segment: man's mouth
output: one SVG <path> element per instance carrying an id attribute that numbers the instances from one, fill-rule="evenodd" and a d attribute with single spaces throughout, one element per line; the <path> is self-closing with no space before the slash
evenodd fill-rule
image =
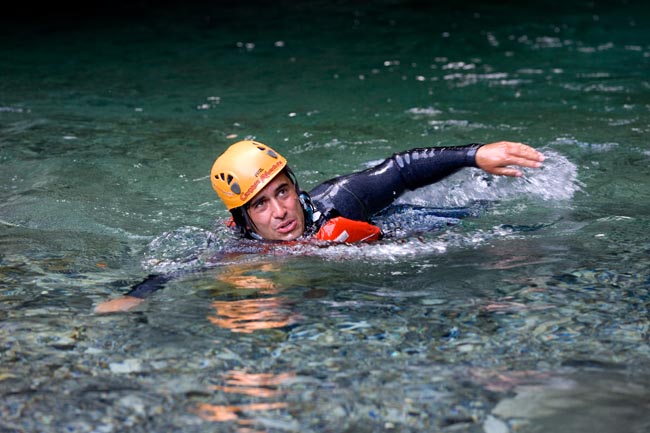
<path id="1" fill-rule="evenodd" d="M 282 234 L 286 234 L 291 232 L 295 229 L 297 225 L 297 221 L 294 219 L 292 219 L 276 227 L 276 231 Z"/>

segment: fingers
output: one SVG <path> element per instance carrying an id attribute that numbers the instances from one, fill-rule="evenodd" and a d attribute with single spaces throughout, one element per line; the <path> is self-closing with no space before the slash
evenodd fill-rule
<path id="1" fill-rule="evenodd" d="M 519 165 L 527 161 L 532 161 L 540 163 L 544 161 L 545 157 L 542 153 L 529 146 L 522 143 L 508 142 L 499 142 L 504 145 L 507 155 L 512 158 L 511 163 Z"/>
<path id="2" fill-rule="evenodd" d="M 519 170 L 515 168 L 509 167 L 497 167 L 490 170 L 489 173 L 502 176 L 515 177 L 519 177 L 523 176 L 523 173 Z"/>
<path id="3" fill-rule="evenodd" d="M 514 165 L 524 167 L 534 168 L 538 168 L 541 167 L 542 163 L 540 160 L 530 158 L 518 157 L 516 158 L 510 158 L 508 163 L 507 161 L 508 166 L 509 165 Z"/>
<path id="4" fill-rule="evenodd" d="M 536 168 L 540 168 L 545 158 L 542 153 L 527 145 L 522 143 L 503 141 L 488 144 L 480 148 L 476 155 L 476 160 L 478 167 L 490 173 L 504 176 L 519 177 L 524 174 L 515 167 Z"/>

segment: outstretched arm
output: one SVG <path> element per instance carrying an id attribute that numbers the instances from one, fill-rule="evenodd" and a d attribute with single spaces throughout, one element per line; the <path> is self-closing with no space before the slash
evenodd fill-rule
<path id="1" fill-rule="evenodd" d="M 539 168 L 544 160 L 544 155 L 540 152 L 525 144 L 505 141 L 501 141 L 481 146 L 476 153 L 476 166 L 491 174 L 518 177 L 522 176 L 523 172 L 514 166 L 533 168 Z"/>
<path id="2" fill-rule="evenodd" d="M 395 154 L 375 167 L 359 172 L 329 180 L 319 185 L 310 192 L 313 201 L 321 210 L 336 209 L 344 217 L 359 220 L 368 220 L 374 214 L 389 205 L 405 191 L 412 190 L 434 183 L 454 173 L 464 167 L 478 167 L 491 174 L 510 176 L 521 176 L 522 172 L 512 166 L 529 167 L 540 167 L 544 158 L 542 154 L 526 144 L 503 141 L 483 145 L 475 144 L 462 146 L 415 149 Z"/>
<path id="3" fill-rule="evenodd" d="M 368 220 L 377 212 L 385 208 L 406 191 L 416 189 L 436 182 L 463 168 L 476 166 L 475 155 L 481 144 L 473 144 L 465 146 L 418 148 L 394 154 L 378 165 L 362 171 L 338 177 L 324 182 L 309 192 L 313 201 L 322 212 L 334 208 L 344 217 L 356 220 Z"/>

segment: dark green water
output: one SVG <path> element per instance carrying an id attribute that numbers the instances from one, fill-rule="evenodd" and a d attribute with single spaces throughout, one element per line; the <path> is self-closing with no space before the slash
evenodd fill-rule
<path id="1" fill-rule="evenodd" d="M 650 10 L 639 1 L 559 2 L 536 5 L 513 2 L 480 2 L 446 5 L 419 1 L 277 3 L 241 5 L 194 3 L 185 6 L 105 5 L 96 11 L 52 8 L 41 15 L 2 16 L 0 34 L 0 432 L 380 432 L 645 432 L 650 430 L 650 357 L 648 309 L 650 302 L 650 143 Z M 268 143 L 286 155 L 305 188 L 408 148 L 506 140 L 528 142 L 548 155 L 544 168 L 519 179 L 492 179 L 470 169 L 399 200 L 403 203 L 447 207 L 484 203 L 478 215 L 415 237 L 405 233 L 424 222 L 413 212 L 382 221 L 397 237 L 372 245 L 289 249 L 240 257 L 202 268 L 229 236 L 220 222 L 227 216 L 210 187 L 208 176 L 213 159 L 230 143 L 249 136 Z M 129 314 L 93 315 L 94 305 L 122 294 L 151 270 L 192 269 Z"/>

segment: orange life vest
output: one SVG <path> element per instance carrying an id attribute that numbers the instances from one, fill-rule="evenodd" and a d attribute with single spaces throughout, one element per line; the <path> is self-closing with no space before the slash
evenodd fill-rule
<path id="1" fill-rule="evenodd" d="M 345 243 L 368 242 L 375 241 L 379 239 L 381 235 L 381 231 L 379 227 L 363 221 L 353 220 L 339 216 L 331 219 L 324 223 L 319 230 L 314 236 L 317 240 Z"/>

